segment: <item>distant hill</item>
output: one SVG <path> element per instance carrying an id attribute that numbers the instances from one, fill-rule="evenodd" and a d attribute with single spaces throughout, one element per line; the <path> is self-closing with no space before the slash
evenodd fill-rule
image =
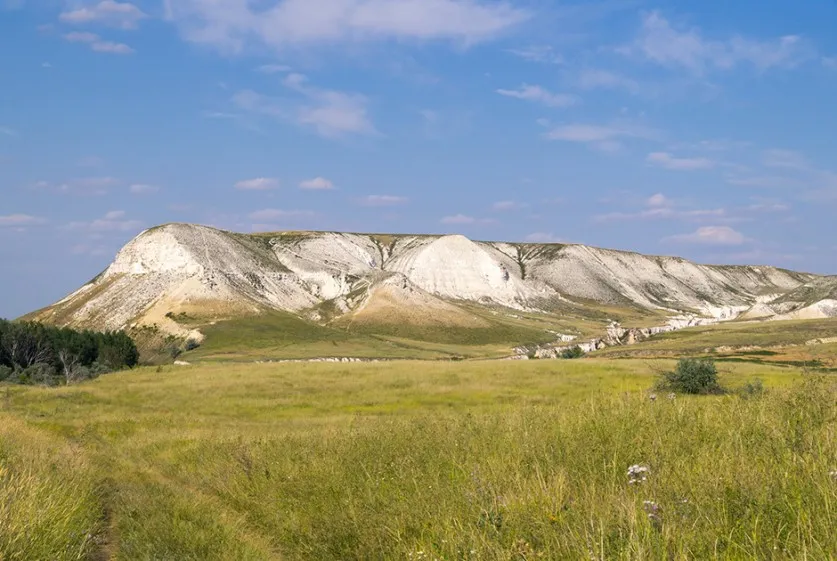
<path id="1" fill-rule="evenodd" d="M 764 266 L 702 266 L 677 257 L 662 257 L 576 245 L 487 242 L 472 241 L 463 236 L 392 235 L 325 232 L 283 232 L 245 235 L 192 224 L 169 224 L 146 230 L 125 246 L 105 271 L 65 299 L 25 317 L 56 324 L 99 329 L 120 329 L 150 325 L 176 337 L 201 339 L 202 329 L 217 322 L 267 313 L 284 312 L 324 326 L 344 329 L 385 330 L 406 334 L 456 328 L 487 331 L 501 321 L 544 333 L 550 327 L 536 324 L 533 314 L 560 320 L 572 317 L 582 336 L 587 320 L 599 327 L 621 317 L 658 319 L 686 313 L 723 320 L 741 317 L 787 319 L 837 316 L 835 294 L 837 279 Z M 523 326 L 519 323 L 527 313 L 530 321 Z"/>

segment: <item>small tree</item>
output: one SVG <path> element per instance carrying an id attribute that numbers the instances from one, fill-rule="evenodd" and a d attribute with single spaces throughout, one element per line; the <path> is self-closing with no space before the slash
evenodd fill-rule
<path id="1" fill-rule="evenodd" d="M 695 395 L 720 394 L 725 392 L 718 381 L 718 373 L 714 361 L 710 359 L 701 359 L 688 358 L 679 360 L 674 371 L 662 373 L 662 378 L 657 386 L 662 390 Z"/>

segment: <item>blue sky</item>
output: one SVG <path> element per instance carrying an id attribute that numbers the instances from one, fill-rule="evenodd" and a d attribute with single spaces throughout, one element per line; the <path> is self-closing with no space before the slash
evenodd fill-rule
<path id="1" fill-rule="evenodd" d="M 122 245 L 146 227 L 167 222 L 196 222 L 239 231 L 317 229 L 373 232 L 462 233 L 474 239 L 577 242 L 657 254 L 676 254 L 702 262 L 770 264 L 821 273 L 837 273 L 837 159 L 837 33 L 837 3 L 817 1 L 745 1 L 605 0 L 601 2 L 425 0 L 0 0 L 0 261 L 0 316 L 14 317 L 57 300 L 104 269 Z"/>

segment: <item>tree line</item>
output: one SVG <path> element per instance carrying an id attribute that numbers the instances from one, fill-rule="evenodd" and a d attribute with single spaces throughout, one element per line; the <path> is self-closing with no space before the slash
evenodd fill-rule
<path id="1" fill-rule="evenodd" d="M 23 383 L 55 385 L 89 379 L 107 372 L 137 366 L 139 353 L 133 339 L 123 332 L 98 332 L 51 326 L 36 322 L 14 322 L 0 319 L 0 381 Z"/>

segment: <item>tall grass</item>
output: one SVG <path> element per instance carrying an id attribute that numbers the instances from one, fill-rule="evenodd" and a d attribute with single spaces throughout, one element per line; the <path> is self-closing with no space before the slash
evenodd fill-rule
<path id="1" fill-rule="evenodd" d="M 273 545 L 292 559 L 785 559 L 830 559 L 837 556 L 837 485 L 829 473 L 837 464 L 837 411 L 833 390 L 821 379 L 794 390 L 747 401 L 738 397 L 661 399 L 654 402 L 638 396 L 596 400 L 566 408 L 511 408 L 498 414 L 420 416 L 412 419 L 358 418 L 348 427 L 315 434 L 195 443 L 177 453 L 167 467 L 170 476 L 208 490 L 243 515 L 251 527 L 273 540 Z M 627 469 L 636 463 L 649 468 L 647 481 L 630 484 Z"/>
<path id="2" fill-rule="evenodd" d="M 801 376 L 796 370 L 735 364 L 723 383 L 733 387 L 755 374 L 766 378 L 767 393 L 648 399 L 654 375 L 642 362 L 585 360 L 467 363 L 405 363 L 358 365 L 221 365 L 115 374 L 85 385 L 55 390 L 12 387 L 0 425 L 0 464 L 15 476 L 0 478 L 1 505 L 13 505 L 0 521 L 1 559 L 80 559 L 102 553 L 95 536 L 107 533 L 107 554 L 118 560 L 174 560 L 279 559 L 346 560 L 717 559 L 837 559 L 837 484 L 830 472 L 837 469 L 837 403 L 833 377 Z M 632 483 L 627 471 L 633 464 L 648 468 L 646 480 Z"/>
<path id="3" fill-rule="evenodd" d="M 0 559 L 7 561 L 17 560 L 24 561 L 43 560 L 56 561 L 89 559 L 98 546 L 103 514 L 97 496 L 94 473 L 79 451 L 38 431 L 7 415 L 0 414 Z"/>

